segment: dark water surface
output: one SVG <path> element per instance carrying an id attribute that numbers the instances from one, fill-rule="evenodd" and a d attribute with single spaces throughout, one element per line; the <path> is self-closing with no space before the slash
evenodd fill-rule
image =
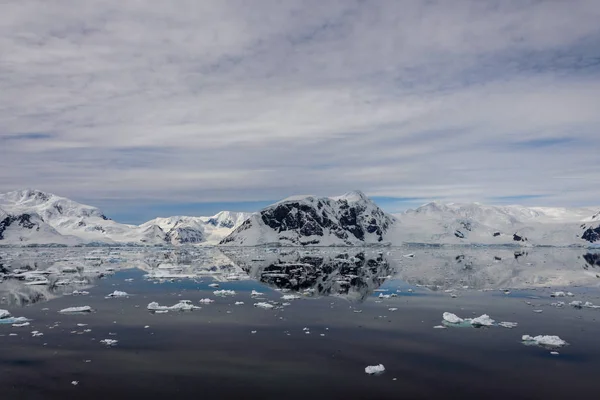
<path id="1" fill-rule="evenodd" d="M 209 277 L 158 283 L 143 278 L 145 272 L 138 269 L 123 269 L 95 283 L 86 296 L 64 296 L 19 307 L 3 305 L 14 315 L 32 319 L 30 327 L 0 326 L 0 381 L 1 399 L 120 399 L 191 398 L 324 399 L 478 398 L 540 399 L 597 398 L 600 385 L 597 375 L 600 370 L 600 309 L 555 308 L 550 302 L 582 300 L 600 304 L 597 288 L 571 288 L 574 298 L 551 299 L 550 294 L 556 289 L 514 290 L 508 295 L 500 291 L 463 290 L 456 299 L 441 290 L 434 291 L 396 279 L 385 280 L 377 292 L 368 291 L 365 302 L 342 296 L 318 296 L 290 301 L 290 306 L 268 310 L 253 307 L 254 302 L 270 300 L 281 302 L 282 293 L 256 280 L 220 282 L 220 289 L 236 290 L 235 297 L 215 297 Z M 468 318 L 486 313 L 497 321 L 519 322 L 517 328 L 432 328 L 441 323 L 444 310 Z M 570 343 L 552 356 L 549 349 L 521 344 L 521 335 L 556 334 Z M 169 306 L 184 298 L 203 308 L 194 311 L 152 314 L 145 308 L 151 300 Z M 57 312 L 64 307 L 89 305 L 96 311 L 86 315 L 64 315 Z M 377 376 L 366 375 L 365 366 L 383 364 L 387 371 Z M 132 297 L 105 299 L 106 295 L 117 289 L 132 293 Z M 98 341 L 109 338 L 119 340 L 113 348 Z M 264 292 L 263 300 L 250 297 L 250 290 Z M 379 293 L 397 293 L 398 297 L 378 299 Z M 199 304 L 200 298 L 215 299 L 213 304 Z M 42 332 L 43 336 L 31 337 L 34 330 Z"/>

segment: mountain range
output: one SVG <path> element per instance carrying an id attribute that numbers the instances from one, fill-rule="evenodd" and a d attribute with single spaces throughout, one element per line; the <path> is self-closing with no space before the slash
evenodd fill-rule
<path id="1" fill-rule="evenodd" d="M 36 190 L 21 190 L 0 194 L 0 244 L 9 245 L 201 245 L 244 246 L 270 245 L 285 246 L 343 246 L 420 244 L 431 245 L 499 245 L 534 246 L 594 246 L 600 244 L 600 208 L 562 208 L 484 205 L 477 203 L 464 204 L 432 202 L 399 214 L 390 214 L 385 212 L 359 190 L 336 197 L 296 196 L 282 200 L 255 213 L 247 213 L 223 211 L 213 216 L 178 216 L 154 219 L 139 225 L 122 224 L 112 220 L 96 207 L 81 204 L 66 198 Z"/>

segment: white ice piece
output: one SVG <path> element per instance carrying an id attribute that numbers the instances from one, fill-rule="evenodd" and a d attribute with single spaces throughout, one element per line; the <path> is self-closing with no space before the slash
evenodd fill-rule
<path id="1" fill-rule="evenodd" d="M 104 339 L 99 341 L 101 342 L 99 343 L 105 344 L 107 346 L 113 346 L 117 344 L 118 342 L 118 340 L 112 339 Z"/>
<path id="2" fill-rule="evenodd" d="M 88 313 L 92 312 L 92 308 L 89 306 L 80 306 L 78 307 L 71 307 L 63 309 L 58 312 L 62 313 Z"/>
<path id="3" fill-rule="evenodd" d="M 282 300 L 290 301 L 291 300 L 300 299 L 301 297 L 302 296 L 292 294 L 289 294 L 281 296 Z"/>
<path id="4" fill-rule="evenodd" d="M 544 346 L 555 347 L 559 347 L 563 346 L 567 344 L 567 342 L 557 336 L 551 335 L 540 335 L 533 337 L 529 335 L 522 335 L 522 341 L 526 343 L 534 344 Z"/>
<path id="5" fill-rule="evenodd" d="M 514 322 L 501 322 L 497 324 L 502 327 L 511 329 L 518 326 L 518 323 Z"/>
<path id="6" fill-rule="evenodd" d="M 449 323 L 456 324 L 458 324 L 464 321 L 463 319 L 452 313 L 448 312 L 444 312 L 443 315 L 443 320 Z"/>
<path id="7" fill-rule="evenodd" d="M 252 290 L 251 295 L 253 297 L 263 296 L 265 294 L 260 292 L 259 292 L 255 290 Z"/>
<path id="8" fill-rule="evenodd" d="M 200 298 L 199 303 L 204 304 L 209 304 L 214 302 L 215 301 L 209 298 L 203 298 L 205 299 L 201 299 Z"/>
<path id="9" fill-rule="evenodd" d="M 368 375 L 380 374 L 384 372 L 385 370 L 385 368 L 383 364 L 378 364 L 380 365 L 367 366 L 365 369 L 365 373 L 370 374 Z"/>
<path id="10" fill-rule="evenodd" d="M 471 319 L 470 321 L 471 325 L 476 326 L 493 326 L 495 322 L 494 320 L 490 318 L 487 314 L 484 314 L 479 317 Z"/>
<path id="11" fill-rule="evenodd" d="M 236 294 L 237 293 L 233 290 L 217 290 L 213 292 L 214 295 L 219 296 L 225 297 L 226 296 L 235 296 Z"/>
<path id="12" fill-rule="evenodd" d="M 259 302 L 254 304 L 255 307 L 266 309 L 271 309 L 275 307 L 272 304 L 264 302 Z"/>
<path id="13" fill-rule="evenodd" d="M 180 300 L 179 303 L 172 306 L 161 306 L 156 302 L 152 302 L 148 304 L 147 309 L 150 311 L 158 312 L 179 311 L 189 311 L 201 308 L 193 305 L 190 300 Z"/>
<path id="14" fill-rule="evenodd" d="M 124 297 L 130 296 L 131 295 L 125 292 L 116 290 L 115 291 L 107 295 L 106 298 Z"/>

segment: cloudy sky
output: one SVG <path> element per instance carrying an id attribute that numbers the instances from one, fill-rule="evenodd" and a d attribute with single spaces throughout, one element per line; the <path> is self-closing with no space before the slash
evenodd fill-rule
<path id="1" fill-rule="evenodd" d="M 221 208 L 252 210 L 292 194 L 334 195 L 359 188 L 393 212 L 431 200 L 548 205 L 600 205 L 600 4 L 598 0 L 475 1 L 343 0 L 289 1 L 253 0 L 97 1 L 17 0 L 0 3 L 0 192 L 24 188 L 37 188 L 103 207 L 108 214 L 130 223 L 157 215 L 211 213 Z"/>

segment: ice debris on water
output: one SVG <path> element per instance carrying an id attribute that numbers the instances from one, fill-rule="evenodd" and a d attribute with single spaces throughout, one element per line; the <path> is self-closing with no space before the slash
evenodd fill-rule
<path id="1" fill-rule="evenodd" d="M 265 294 L 260 292 L 259 292 L 255 290 L 252 290 L 251 293 L 251 297 L 255 297 L 262 296 Z"/>
<path id="2" fill-rule="evenodd" d="M 89 313 L 93 311 L 91 307 L 89 306 L 81 306 L 77 307 L 71 307 L 60 310 L 59 313 Z"/>
<path id="3" fill-rule="evenodd" d="M 15 327 L 23 327 L 28 326 L 31 324 L 28 322 L 24 322 L 20 323 L 13 323 L 12 326 Z"/>
<path id="4" fill-rule="evenodd" d="M 100 340 L 100 344 L 101 343 L 107 346 L 113 346 L 117 344 L 118 342 L 118 340 L 112 339 L 102 339 L 104 340 Z"/>
<path id="5" fill-rule="evenodd" d="M 79 381 L 72 381 L 71 384 L 75 386 L 77 386 L 79 383 Z"/>
<path id="6" fill-rule="evenodd" d="M 379 364 L 377 365 L 369 366 L 365 367 L 365 373 L 370 374 L 368 375 L 382 374 L 385 370 L 385 368 L 383 364 Z"/>
<path id="7" fill-rule="evenodd" d="M 220 285 L 216 283 L 212 283 L 212 284 L 207 285 L 212 288 L 218 288 L 219 286 Z"/>
<path id="8" fill-rule="evenodd" d="M 476 326 L 493 326 L 495 322 L 494 320 L 490 318 L 487 314 L 484 314 L 479 317 L 470 320 L 471 325 Z"/>
<path id="9" fill-rule="evenodd" d="M 596 309 L 600 308 L 600 306 L 595 305 L 592 303 L 588 301 L 584 303 L 585 302 L 579 301 L 571 301 L 573 302 L 569 303 L 572 307 L 579 309 L 584 308 Z"/>
<path id="10" fill-rule="evenodd" d="M 264 302 L 259 302 L 254 304 L 255 307 L 266 309 L 271 309 L 275 307 L 272 304 Z"/>
<path id="11" fill-rule="evenodd" d="M 107 295 L 106 298 L 126 297 L 130 296 L 131 295 L 125 292 L 116 290 L 115 291 Z"/>
<path id="12" fill-rule="evenodd" d="M 302 298 L 300 297 L 302 296 L 291 294 L 286 294 L 281 297 L 282 300 L 286 300 L 288 301 L 298 299 Z"/>
<path id="13" fill-rule="evenodd" d="M 22 324 L 26 323 L 31 320 L 24 317 L 13 317 L 10 312 L 6 310 L 0 309 L 0 324 Z M 23 326 L 27 326 L 25 325 L 20 325 Z"/>
<path id="14" fill-rule="evenodd" d="M 549 296 L 554 297 L 573 297 L 574 295 L 574 294 L 570 292 L 558 291 L 553 293 Z"/>
<path id="15" fill-rule="evenodd" d="M 217 290 L 213 292 L 214 295 L 223 297 L 228 296 L 235 296 L 236 294 L 237 293 L 233 290 Z"/>
<path id="16" fill-rule="evenodd" d="M 242 301 L 238 301 L 233 304 L 237 305 L 242 305 L 245 303 Z"/>
<path id="17" fill-rule="evenodd" d="M 443 320 L 449 323 L 454 324 L 458 324 L 463 322 L 464 320 L 456 315 L 452 313 L 448 312 L 444 312 L 443 315 Z"/>
<path id="18" fill-rule="evenodd" d="M 88 291 L 84 291 L 74 290 L 72 293 L 72 295 L 76 296 L 77 295 L 89 295 L 89 292 Z"/>
<path id="19" fill-rule="evenodd" d="M 526 344 L 531 344 L 543 346 L 554 347 L 559 347 L 563 346 L 567 344 L 567 342 L 557 336 L 551 335 L 540 335 L 533 337 L 529 335 L 522 335 L 522 341 Z"/>
<path id="20" fill-rule="evenodd" d="M 36 337 L 43 336 L 43 333 L 42 333 L 38 331 L 33 331 L 31 332 L 32 336 L 32 337 Z"/>
<path id="21" fill-rule="evenodd" d="M 204 304 L 209 304 L 215 302 L 215 301 L 209 298 L 203 298 L 205 299 L 201 299 L 200 298 L 199 303 Z"/>
<path id="22" fill-rule="evenodd" d="M 190 300 L 180 300 L 179 303 L 172 306 L 161 306 L 156 302 L 152 302 L 148 304 L 147 309 L 154 312 L 161 313 L 172 311 L 189 311 L 201 308 L 193 305 Z"/>
<path id="23" fill-rule="evenodd" d="M 502 327 L 511 329 L 518 326 L 518 323 L 514 322 L 501 322 L 497 324 Z"/>

